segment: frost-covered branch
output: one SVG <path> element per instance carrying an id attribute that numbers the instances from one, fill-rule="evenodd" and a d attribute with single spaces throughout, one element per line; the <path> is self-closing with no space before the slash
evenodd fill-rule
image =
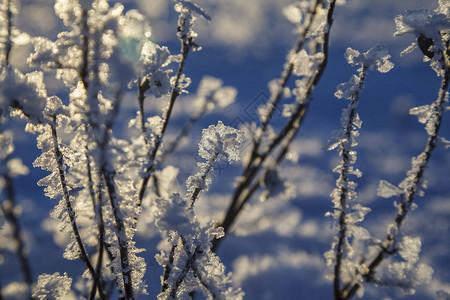
<path id="1" fill-rule="evenodd" d="M 305 82 L 299 90 L 296 101 L 297 103 L 294 113 L 292 113 L 280 132 L 268 142 L 264 149 L 259 153 L 259 145 L 262 145 L 261 137 L 256 136 L 256 141 L 252 149 L 252 153 L 244 169 L 234 193 L 230 204 L 221 225 L 227 233 L 249 198 L 257 189 L 258 182 L 263 179 L 257 175 L 267 161 L 273 151 L 284 141 L 291 141 L 298 131 L 309 106 L 309 99 L 315 87 L 319 82 L 327 65 L 328 59 L 329 37 L 333 19 L 334 8 L 336 3 L 333 0 L 329 2 L 327 9 L 322 7 L 322 2 L 318 1 L 309 12 L 310 16 L 309 23 L 318 22 L 318 27 L 325 30 L 317 38 L 320 42 L 322 48 L 321 53 L 316 53 L 309 56 L 304 50 L 291 53 L 289 57 L 288 72 L 282 73 L 289 76 L 285 77 L 286 82 L 282 82 L 281 88 L 276 90 L 274 98 L 280 100 L 291 73 L 305 77 Z M 269 115 L 265 114 L 262 119 L 264 125 L 270 118 L 271 110 L 274 109 L 273 105 L 269 105 Z M 305 36 L 300 38 L 295 50 L 299 50 L 297 46 L 302 47 Z M 296 56 L 301 53 L 306 55 L 305 60 L 296 60 Z M 286 142 L 281 151 L 283 153 L 289 146 Z M 217 248 L 221 240 L 216 240 L 214 249 Z M 255 182 L 250 190 L 249 188 L 252 182 Z M 306 34 L 312 32 L 304 32 L 302 34 Z M 305 27 L 309 28 L 310 24 Z"/>
<path id="2" fill-rule="evenodd" d="M 358 175 L 357 170 L 353 170 L 352 166 L 356 160 L 355 151 L 351 148 L 357 144 L 354 140 L 358 133 L 352 129 L 360 127 L 360 122 L 356 110 L 359 98 L 359 91 L 362 89 L 367 70 L 367 66 L 363 66 L 361 71 L 357 80 L 358 86 L 357 90 L 352 94 L 349 106 L 346 111 L 343 112 L 343 120 L 347 119 L 347 124 L 343 124 L 345 125 L 344 137 L 340 140 L 339 151 L 341 152 L 342 162 L 337 171 L 340 175 L 338 182 L 339 187 L 333 203 L 335 201 L 335 206 L 338 210 L 338 222 L 337 226 L 338 232 L 338 240 L 336 248 L 336 260 L 334 274 L 334 289 L 335 299 L 340 299 L 340 288 L 342 260 L 344 244 L 347 234 L 346 213 L 348 205 L 346 202 L 354 197 L 353 193 L 354 183 L 348 180 L 348 173 Z M 344 114 L 349 115 L 344 117 Z"/>
<path id="3" fill-rule="evenodd" d="M 442 74 L 442 80 L 437 100 L 431 105 L 426 107 L 426 119 L 421 118 L 424 115 L 419 115 L 419 121 L 426 123 L 426 127 L 428 135 L 427 143 L 423 152 L 412 159 L 412 166 L 403 182 L 397 187 L 384 181 L 380 181 L 379 195 L 385 197 L 399 196 L 400 201 L 397 205 L 397 213 L 394 220 L 390 225 L 388 229 L 388 233 L 384 241 L 380 244 L 380 248 L 377 254 L 367 265 L 366 270 L 362 275 L 364 282 L 372 282 L 378 267 L 386 258 L 396 253 L 398 249 L 397 242 L 397 237 L 400 232 L 400 228 L 404 222 L 408 214 L 414 207 L 414 200 L 417 195 L 423 194 L 424 182 L 424 172 L 434 150 L 437 146 L 439 138 L 438 134 L 442 123 L 443 114 L 448 101 L 448 90 L 450 78 L 450 68 L 447 51 L 441 51 L 441 66 L 444 68 L 437 74 Z M 344 299 L 350 299 L 362 286 L 363 282 L 356 282 L 343 291 Z M 410 111 L 416 115 L 417 108 Z"/>
<path id="4" fill-rule="evenodd" d="M 192 292 L 198 291 L 204 294 L 209 299 L 239 299 L 243 296 L 241 291 L 230 286 L 230 276 L 225 274 L 225 268 L 218 258 L 211 250 L 212 240 L 223 236 L 223 229 L 215 227 L 213 221 L 204 227 L 199 224 L 192 208 L 187 199 L 183 199 L 179 194 L 173 194 L 169 199 L 159 198 L 157 202 L 158 211 L 156 224 L 163 234 L 168 235 L 172 248 L 168 258 L 163 251 L 157 258 L 158 262 L 165 266 L 163 287 L 158 299 L 179 299 L 187 296 Z"/>
<path id="5" fill-rule="evenodd" d="M 105 230 L 103 214 L 102 201 L 102 193 L 98 191 L 96 193 L 94 186 L 93 174 L 91 166 L 91 161 L 90 156 L 86 154 L 89 150 L 87 145 L 85 146 L 86 171 L 87 175 L 89 196 L 90 196 L 94 211 L 95 211 L 95 220 L 98 227 L 99 232 L 98 241 L 99 245 L 98 250 L 98 256 L 96 265 L 95 270 L 95 275 L 89 298 L 91 300 L 95 299 L 95 296 L 98 288 L 101 300 L 105 299 L 105 295 L 103 291 L 102 284 L 101 280 L 102 280 L 101 272 L 103 261 L 103 257 L 105 245 Z"/>
<path id="6" fill-rule="evenodd" d="M 326 148 L 327 150 L 338 149 L 339 153 L 342 158 L 341 163 L 333 170 L 340 175 L 336 182 L 336 187 L 331 194 L 334 206 L 334 211 L 328 214 L 335 218 L 338 233 L 331 250 L 325 254 L 329 264 L 334 264 L 333 286 L 335 299 L 343 299 L 341 284 L 344 279 L 344 273 L 352 273 L 351 264 L 346 261 L 352 258 L 349 253 L 351 248 L 349 239 L 367 238 L 368 234 L 365 229 L 356 225 L 363 220 L 369 209 L 355 202 L 356 196 L 356 183 L 350 180 L 349 175 L 360 177 L 362 173 L 353 167 L 356 161 L 356 152 L 354 148 L 357 144 L 356 140 L 362 123 L 357 112 L 360 96 L 368 69 L 374 69 L 385 74 L 393 68 L 393 64 L 389 61 L 390 55 L 388 55 L 386 47 L 378 45 L 364 53 L 348 48 L 345 54 L 348 63 L 361 66 L 358 70 L 358 76 L 353 75 L 348 82 L 339 84 L 335 97 L 350 100 L 348 107 L 343 110 L 341 118 L 342 129 L 334 132 L 334 136 L 330 139 Z M 334 248 L 336 248 L 334 257 L 332 259 Z"/>
<path id="7" fill-rule="evenodd" d="M 156 201 L 158 210 L 156 224 L 162 233 L 170 237 L 171 249 L 167 257 L 163 252 L 158 262 L 164 266 L 163 283 L 160 298 L 177 299 L 194 291 L 200 291 L 210 298 L 217 298 L 234 299 L 234 297 L 242 296 L 240 292 L 227 287 L 229 279 L 224 273 L 224 268 L 211 249 L 213 239 L 223 237 L 223 228 L 216 228 L 212 221 L 205 227 L 199 225 L 193 209 L 194 204 L 200 192 L 207 190 L 211 180 L 207 178 L 208 173 L 212 171 L 215 163 L 222 160 L 230 163 L 239 159 L 238 149 L 242 142 L 242 133 L 235 129 L 225 126 L 220 120 L 216 126 L 212 125 L 203 130 L 203 135 L 199 145 L 199 154 L 206 162 L 199 162 L 200 171 L 187 179 L 188 195 L 184 198 L 178 194 L 174 194 L 168 199 L 160 198 Z"/>
<path id="8" fill-rule="evenodd" d="M 181 42 L 181 59 L 175 76 L 173 79 L 172 88 L 169 99 L 168 105 L 163 118 L 161 130 L 157 133 L 153 148 L 149 154 L 149 162 L 145 169 L 143 178 L 140 187 L 138 196 L 139 206 L 142 203 L 149 180 L 154 172 L 156 167 L 155 160 L 159 149 L 162 143 L 163 137 L 167 128 L 176 101 L 178 97 L 183 91 L 186 84 L 181 82 L 185 79 L 183 72 L 188 55 L 191 50 L 197 50 L 201 49 L 195 42 L 195 38 L 197 35 L 192 29 L 195 18 L 193 12 L 199 14 L 207 19 L 209 18 L 200 7 L 197 6 L 190 2 L 178 0 L 175 6 L 175 10 L 180 14 L 178 22 L 177 34 Z"/>
<path id="9" fill-rule="evenodd" d="M 268 106 L 269 110 L 266 115 L 263 121 L 257 130 L 256 135 L 253 140 L 251 159 L 252 160 L 256 158 L 261 141 L 261 137 L 266 131 L 280 101 L 283 97 L 285 89 L 292 74 L 295 66 L 295 61 L 289 58 L 282 73 L 275 91 L 269 100 Z M 288 14 L 288 10 L 299 10 L 300 15 L 305 14 L 307 19 L 304 21 L 305 25 L 301 29 L 297 42 L 289 55 L 300 52 L 307 38 L 307 34 L 310 34 L 310 30 L 316 17 L 317 12 L 319 11 L 323 1 L 321 0 L 317 0 L 311 5 L 310 3 L 306 2 L 310 7 L 302 7 L 302 10 L 295 7 L 286 7 L 285 14 Z"/>
<path id="10" fill-rule="evenodd" d="M 57 132 L 55 127 L 56 125 L 56 118 L 52 119 L 54 124 L 50 124 L 46 126 L 50 131 L 44 129 L 40 137 L 41 148 L 43 152 L 51 149 L 44 148 L 45 143 L 50 142 L 43 139 L 50 139 L 51 137 L 53 155 L 56 162 L 56 170 L 53 171 L 58 174 L 59 180 L 59 185 L 62 190 L 62 195 L 64 200 L 66 213 L 69 217 L 72 230 L 80 252 L 79 258 L 84 262 L 87 268 L 93 277 L 97 276 L 85 248 L 84 244 L 80 235 L 76 219 L 76 215 L 71 202 L 66 179 L 64 158 L 59 148 L 59 144 Z M 34 164 L 37 166 L 45 167 L 46 162 L 40 161 Z M 50 134 L 50 136 L 45 136 Z"/>

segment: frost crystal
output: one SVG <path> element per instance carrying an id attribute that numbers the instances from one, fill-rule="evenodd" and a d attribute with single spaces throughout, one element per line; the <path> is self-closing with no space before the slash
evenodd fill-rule
<path id="1" fill-rule="evenodd" d="M 401 195 L 403 191 L 404 190 L 402 190 L 396 186 L 384 180 L 380 180 L 378 189 L 377 191 L 377 195 L 384 198 L 388 198 Z"/>
<path id="2" fill-rule="evenodd" d="M 200 16 L 209 21 L 211 20 L 210 16 L 206 14 L 206 13 L 201 7 L 194 3 L 190 1 L 180 0 L 175 0 L 175 11 L 179 13 L 178 26 L 178 37 L 182 40 L 185 45 L 189 45 L 194 47 L 194 50 L 198 50 L 202 49 L 193 42 L 198 35 L 193 29 L 194 22 L 196 19 L 194 13 Z"/>
<path id="3" fill-rule="evenodd" d="M 224 160 L 230 163 L 236 161 L 240 161 L 239 150 L 243 140 L 243 134 L 241 131 L 224 125 L 220 120 L 217 125 L 212 125 L 202 131 L 202 138 L 199 144 L 199 155 L 203 158 L 208 161 L 214 156 L 217 156 L 217 160 Z"/>
<path id="4" fill-rule="evenodd" d="M 32 297 L 38 299 L 64 299 L 64 296 L 69 292 L 71 287 L 72 279 L 67 276 L 67 272 L 63 274 L 65 275 L 61 275 L 57 272 L 53 274 L 44 274 L 39 276 L 38 279 L 37 285 L 33 288 L 33 292 Z"/>
<path id="5" fill-rule="evenodd" d="M 165 287 L 157 299 L 178 299 L 186 297 L 190 292 L 197 291 L 212 299 L 242 299 L 243 293 L 238 289 L 231 287 L 230 274 L 225 274 L 225 268 L 218 257 L 211 250 L 212 240 L 223 236 L 223 229 L 215 227 L 214 221 L 204 226 L 200 225 L 191 206 L 178 194 L 172 194 L 168 199 L 159 198 L 156 203 L 156 225 L 163 234 L 168 236 L 173 248 L 170 253 L 171 261 L 164 251 L 157 257 L 157 261 L 164 267 L 168 277 L 164 283 Z"/>
<path id="6" fill-rule="evenodd" d="M 422 105 L 424 106 L 415 107 L 410 109 L 409 113 L 412 115 L 416 115 L 420 123 L 425 124 L 429 121 L 432 114 L 433 113 L 432 108 L 430 105 Z"/>
<path id="7" fill-rule="evenodd" d="M 388 285 L 401 287 L 404 293 L 409 294 L 415 293 L 415 288 L 424 284 L 428 284 L 431 280 L 433 272 L 433 269 L 427 265 L 418 263 L 419 259 L 419 255 L 421 248 L 421 242 L 419 237 L 413 238 L 406 235 L 399 244 L 399 253 L 403 260 L 403 261 L 390 262 L 386 273 L 381 276 L 380 282 Z"/>
<path id="8" fill-rule="evenodd" d="M 372 70 L 376 70 L 382 73 L 385 73 L 391 70 L 395 65 L 389 60 L 390 56 L 387 49 L 385 45 L 377 45 L 364 53 L 360 53 L 359 51 L 349 48 L 346 50 L 345 57 L 349 64 L 355 65 L 366 66 Z"/>
<path id="9" fill-rule="evenodd" d="M 443 63 L 442 59 L 444 51 L 448 51 L 448 45 L 446 44 L 450 33 L 450 5 L 448 1 L 444 0 L 439 0 L 439 6 L 433 11 L 427 9 L 407 10 L 404 15 L 400 15 L 395 18 L 396 30 L 393 36 L 408 34 L 412 34 L 416 40 L 407 48 L 401 52 L 401 55 L 411 52 L 418 46 L 424 55 L 424 61 L 431 60 L 430 65 L 439 76 L 443 76 Z"/>
<path id="10" fill-rule="evenodd" d="M 421 241 L 419 237 L 414 238 L 406 236 L 403 239 L 402 243 L 400 245 L 400 249 L 399 253 L 403 259 L 404 259 L 410 263 L 415 263 L 417 262 L 419 258 L 419 254 L 421 250 Z"/>
<path id="11" fill-rule="evenodd" d="M 335 96 L 340 99 L 350 99 L 355 95 L 360 92 L 361 88 L 360 87 L 360 83 L 361 81 L 359 77 L 355 75 L 353 75 L 348 82 L 339 84 L 335 93 Z"/>
<path id="12" fill-rule="evenodd" d="M 350 179 L 350 174 L 359 177 L 363 174 L 354 167 L 357 157 L 354 148 L 357 144 L 356 138 L 358 137 L 362 122 L 357 112 L 357 108 L 367 71 L 373 69 L 383 72 L 389 71 L 393 65 L 388 60 L 389 56 L 384 46 L 376 46 L 362 54 L 358 51 L 348 48 L 345 55 L 349 64 L 359 65 L 358 76 L 353 75 L 348 82 L 339 85 L 335 97 L 349 100 L 348 106 L 342 111 L 341 120 L 342 129 L 333 132 L 333 136 L 325 147 L 328 150 L 337 149 L 342 158 L 341 163 L 337 165 L 333 171 L 339 174 L 335 188 L 330 195 L 335 209 L 327 214 L 335 219 L 338 232 L 330 250 L 324 254 L 328 265 L 335 265 L 334 274 L 335 282 L 347 284 L 355 281 L 355 274 L 366 274 L 365 266 L 361 263 L 361 259 L 365 260 L 369 246 L 374 240 L 366 229 L 356 224 L 363 222 L 365 215 L 371 210 L 357 202 L 356 183 Z M 358 292 L 363 293 L 362 288 Z"/>
<path id="13" fill-rule="evenodd" d="M 324 53 L 320 52 L 313 55 L 309 55 L 305 50 L 301 50 L 300 52 L 292 54 L 289 61 L 293 64 L 293 73 L 298 76 L 306 76 L 312 73 L 321 64 L 324 59 Z"/>

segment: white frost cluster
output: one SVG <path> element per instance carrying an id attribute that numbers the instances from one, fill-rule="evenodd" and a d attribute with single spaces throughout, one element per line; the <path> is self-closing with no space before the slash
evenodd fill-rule
<path id="1" fill-rule="evenodd" d="M 450 33 L 450 3 L 446 0 L 439 0 L 437 8 L 432 11 L 428 9 L 407 10 L 404 15 L 400 15 L 395 18 L 396 30 L 393 36 L 397 36 L 407 34 L 412 34 L 415 39 L 411 45 L 401 52 L 402 55 L 410 52 L 419 47 L 424 54 L 424 60 L 426 61 L 431 60 L 431 66 L 439 76 L 443 76 L 442 65 L 442 56 L 444 51 L 449 51 L 445 41 L 448 41 Z"/>
<path id="2" fill-rule="evenodd" d="M 310 55 L 303 49 L 300 52 L 292 54 L 290 57 L 290 61 L 293 65 L 293 73 L 297 76 L 307 76 L 313 73 L 317 68 L 324 60 L 324 54 L 321 52 Z"/>
<path id="3" fill-rule="evenodd" d="M 224 125 L 220 120 L 217 125 L 212 125 L 203 130 L 202 138 L 199 144 L 199 155 L 206 161 L 196 163 L 201 170 L 188 178 L 186 184 L 191 198 L 195 196 L 196 191 L 207 191 L 210 184 L 211 184 L 211 180 L 207 175 L 214 170 L 214 166 L 217 162 L 224 161 L 227 163 L 235 162 L 240 160 L 239 148 L 241 147 L 243 139 L 243 134 L 241 131 Z M 195 201 L 195 199 L 190 200 Z"/>
<path id="4" fill-rule="evenodd" d="M 195 14 L 199 15 L 205 19 L 209 21 L 211 20 L 210 16 L 199 6 L 191 1 L 185 0 L 175 0 L 175 11 L 179 13 L 178 26 L 178 37 L 182 40 L 185 45 L 189 45 L 194 47 L 193 50 L 200 50 L 201 48 L 197 46 L 194 42 L 195 38 L 199 35 L 193 30 L 193 26 L 196 19 Z"/>
<path id="5" fill-rule="evenodd" d="M 24 75 L 18 70 L 10 66 L 6 66 L 0 70 L 0 112 L 4 117 L 10 111 L 10 107 L 14 108 L 12 112 L 15 115 L 25 116 L 29 121 L 35 124 L 45 121 L 45 117 L 43 114 L 46 102 L 47 93 L 43 81 L 43 72 L 32 72 Z"/>
<path id="6" fill-rule="evenodd" d="M 168 68 L 170 63 L 179 59 L 175 56 L 171 55 L 167 47 L 159 45 L 151 41 L 148 40 L 143 43 L 138 64 L 139 72 L 139 76 L 148 80 L 148 86 L 156 97 L 158 98 L 164 95 L 168 95 L 171 89 L 171 79 L 172 69 Z"/>
<path id="7" fill-rule="evenodd" d="M 380 282 L 381 282 L 389 286 L 400 286 L 405 294 L 414 294 L 417 287 L 424 284 L 428 284 L 432 280 L 433 269 L 429 266 L 419 262 L 419 254 L 421 250 L 421 241 L 419 237 L 414 237 L 404 236 L 402 240 L 399 244 L 399 253 L 402 259 L 402 261 L 391 262 L 388 266 L 386 271 L 381 274 Z"/>
<path id="8" fill-rule="evenodd" d="M 215 155 L 217 161 L 222 160 L 230 163 L 235 162 L 240 160 L 239 149 L 243 140 L 243 135 L 241 131 L 225 125 L 220 121 L 218 121 L 217 125 L 211 125 L 202 131 L 202 138 L 199 144 L 199 156 L 208 161 L 212 159 Z"/>
<path id="9" fill-rule="evenodd" d="M 38 281 L 36 285 L 33 289 L 32 297 L 35 299 L 63 299 L 69 292 L 72 284 L 72 280 L 65 272 L 62 276 L 57 272 L 53 274 L 43 274 L 38 277 Z"/>
<path id="10" fill-rule="evenodd" d="M 359 51 L 349 48 L 346 50 L 345 57 L 350 65 L 365 67 L 370 68 L 370 70 L 376 70 L 382 73 L 389 72 L 395 65 L 389 60 L 390 56 L 388 53 L 387 47 L 383 45 L 377 45 L 364 53 L 360 53 Z"/>
<path id="11" fill-rule="evenodd" d="M 241 299 L 243 294 L 239 289 L 231 288 L 231 277 L 225 273 L 225 268 L 218 257 L 211 251 L 212 240 L 220 238 L 224 235 L 223 228 L 217 228 L 213 221 L 204 226 L 200 225 L 193 209 L 194 203 L 200 191 L 206 191 L 211 180 L 206 177 L 213 169 L 214 164 L 221 159 L 230 163 L 239 159 L 238 149 L 242 142 L 243 135 L 240 131 L 224 125 L 220 120 L 216 126 L 212 125 L 203 130 L 203 135 L 199 145 L 199 155 L 207 162 L 198 162 L 200 169 L 198 173 L 189 177 L 186 183 L 189 193 L 184 197 L 177 193 L 156 199 L 155 224 L 164 236 L 168 236 L 172 249 L 168 251 L 163 251 L 157 258 L 159 264 L 164 267 L 168 277 L 163 284 L 167 285 L 167 289 L 159 295 L 157 299 L 183 299 L 195 290 L 202 293 L 209 299 Z"/>
<path id="12" fill-rule="evenodd" d="M 163 235 L 168 236 L 172 249 L 171 251 L 163 251 L 156 257 L 159 264 L 169 270 L 168 279 L 162 284 L 167 284 L 167 289 L 159 294 L 158 299 L 190 299 L 188 294 L 195 291 L 203 293 L 208 299 L 241 299 L 243 294 L 240 290 L 232 287 L 231 282 L 231 274 L 226 274 L 225 267 L 215 253 L 211 251 L 212 240 L 220 238 L 224 235 L 223 229 L 215 226 L 213 221 L 204 226 L 200 225 L 188 200 L 177 194 L 173 194 L 168 198 L 158 198 L 156 204 L 155 223 Z"/>

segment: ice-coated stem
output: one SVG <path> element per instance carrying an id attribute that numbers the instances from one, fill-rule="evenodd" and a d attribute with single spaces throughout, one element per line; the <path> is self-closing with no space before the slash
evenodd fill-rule
<path id="1" fill-rule="evenodd" d="M 52 138 L 53 144 L 53 153 L 57 164 L 59 177 L 67 212 L 71 223 L 72 230 L 79 248 L 80 252 L 80 259 L 83 261 L 90 272 L 93 278 L 95 278 L 96 274 L 94 269 L 91 263 L 81 238 L 77 224 L 75 212 L 72 206 L 70 199 L 66 180 L 65 169 L 65 165 L 63 156 L 59 148 L 58 137 L 56 129 L 56 119 L 54 116 L 53 120 L 53 124 L 49 124 L 51 131 Z"/>
<path id="2" fill-rule="evenodd" d="M 286 137 L 292 141 L 291 136 L 297 133 L 309 106 L 308 101 L 304 103 L 299 103 L 294 113 L 277 136 L 270 143 L 261 154 L 257 154 L 258 149 L 254 146 L 252 150 L 251 158 L 246 166 L 236 189 L 234 193 L 230 204 L 223 220 L 219 227 L 223 227 L 225 232 L 228 232 L 238 215 L 243 208 L 245 203 L 249 200 L 251 195 L 257 190 L 257 183 L 250 189 L 248 188 L 268 157 L 272 152 Z M 320 80 L 327 65 L 329 44 L 330 31 L 333 21 L 333 16 L 335 5 L 335 0 L 331 0 L 329 5 L 327 15 L 327 29 L 324 34 L 323 50 L 324 58 L 317 70 L 307 84 L 307 91 L 305 99 L 310 97 L 314 88 Z M 213 242 L 213 251 L 216 251 L 223 238 Z M 301 38 L 298 43 L 301 47 L 303 43 Z M 284 148 L 286 148 L 290 145 L 285 145 Z M 261 143 L 257 141 L 255 145 Z"/>
<path id="3" fill-rule="evenodd" d="M 360 92 L 364 84 L 364 81 L 366 76 L 367 66 L 362 66 L 359 76 L 359 84 L 358 89 L 352 95 L 350 101 L 350 111 L 348 121 L 345 128 L 345 134 L 344 132 L 345 139 L 340 142 L 340 149 L 342 153 L 342 163 L 340 171 L 340 176 L 338 180 L 340 186 L 339 193 L 339 214 L 337 227 L 338 231 L 338 240 L 336 248 L 336 261 L 334 269 L 334 277 L 333 282 L 334 296 L 336 300 L 342 299 L 341 288 L 341 276 L 342 260 L 344 252 L 344 244 L 347 234 L 346 211 L 348 196 L 348 178 L 350 165 L 353 163 L 351 161 L 352 133 L 355 127 L 354 122 L 356 115 L 356 110 L 359 99 Z"/>
<path id="4" fill-rule="evenodd" d="M 169 100 L 167 111 L 164 117 L 163 125 L 160 133 L 157 135 L 154 147 L 149 154 L 149 161 L 148 165 L 145 169 L 145 174 L 142 180 L 138 195 L 138 205 L 141 206 L 149 180 L 155 170 L 155 159 L 158 151 L 162 143 L 162 140 L 168 125 L 174 105 L 180 93 L 179 83 L 190 49 L 192 45 L 190 43 L 182 41 L 182 46 L 181 50 L 182 58 L 177 71 L 174 84 L 172 88 Z"/>
<path id="5" fill-rule="evenodd" d="M 436 146 L 438 135 L 441 126 L 447 95 L 448 97 L 448 88 L 450 79 L 450 66 L 448 63 L 448 57 L 444 50 L 443 54 L 444 72 L 442 79 L 438 97 L 433 106 L 433 113 L 435 114 L 434 131 L 432 135 L 429 135 L 424 151 L 419 156 L 420 158 L 419 167 L 414 175 L 413 183 L 405 193 L 401 194 L 400 198 L 401 202 L 398 208 L 396 216 L 392 224 L 395 232 L 398 231 L 405 220 L 409 211 L 410 211 L 416 194 L 423 177 L 425 168 L 427 165 Z M 386 237 L 374 259 L 368 264 L 367 271 L 362 276 L 365 282 L 371 282 L 375 273 L 377 268 L 383 261 L 387 257 L 395 253 L 396 252 L 391 249 L 394 244 L 395 236 L 391 231 Z M 342 299 L 351 299 L 362 286 L 364 282 L 355 282 L 346 289 L 342 291 Z"/>

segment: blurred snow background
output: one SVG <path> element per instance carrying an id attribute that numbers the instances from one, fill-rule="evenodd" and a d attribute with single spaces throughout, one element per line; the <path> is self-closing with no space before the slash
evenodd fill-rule
<path id="1" fill-rule="evenodd" d="M 420 50 L 400 58 L 399 53 L 411 43 L 409 37 L 394 38 L 394 17 L 408 9 L 436 7 L 438 1 L 410 0 L 349 0 L 346 5 L 337 7 L 331 38 L 330 61 L 322 81 L 315 92 L 311 109 L 280 175 L 293 183 L 297 195 L 292 199 L 261 202 L 256 199 L 246 208 L 233 232 L 223 242 L 218 254 L 233 273 L 236 284 L 242 286 L 248 299 L 332 299 L 332 285 L 324 278 L 328 271 L 322 254 L 329 249 L 334 230 L 324 214 L 331 208 L 330 194 L 336 178 L 331 171 L 339 158 L 335 152 L 324 152 L 322 148 L 333 130 L 339 127 L 340 110 L 346 105 L 333 97 L 336 85 L 346 81 L 355 70 L 345 62 L 343 54 L 348 46 L 364 52 L 378 42 L 388 45 L 395 67 L 389 74 L 369 74 L 361 99 L 360 113 L 363 124 L 359 140 L 357 165 L 364 175 L 357 182 L 360 201 L 372 209 L 365 222 L 366 226 L 380 237 L 384 236 L 386 226 L 396 213 L 391 201 L 375 197 L 380 178 L 397 184 L 409 168 L 410 158 L 424 149 L 426 135 L 424 129 L 408 112 L 411 107 L 428 103 L 435 99 L 440 81 L 426 63 L 422 62 Z M 193 82 L 189 90 L 194 92 L 203 75 L 212 75 L 237 88 L 239 92 L 236 105 L 209 115 L 194 128 L 191 142 L 178 152 L 169 163 L 181 168 L 178 178 L 179 188 L 183 191 L 184 181 L 195 168 L 195 154 L 201 129 L 222 119 L 227 124 L 252 121 L 246 110 L 257 98 L 268 94 L 267 83 L 280 75 L 285 57 L 296 38 L 289 23 L 280 12 L 292 0 L 198 0 L 198 4 L 204 8 L 212 18 L 211 23 L 201 20 L 197 23 L 198 42 L 204 49 L 189 56 L 186 72 Z M 408 298 L 415 299 L 434 299 L 438 290 L 450 291 L 450 261 L 448 253 L 450 237 L 450 152 L 438 147 L 426 172 L 429 187 L 424 198 L 418 198 L 418 209 L 411 214 L 404 228 L 407 233 L 422 238 L 422 260 L 434 268 L 433 281 Z M 41 222 L 55 203 L 44 197 L 36 182 L 43 174 L 32 169 L 32 177 L 26 177 L 18 185 L 23 212 L 21 220 L 30 237 L 31 261 L 35 277 L 42 273 L 67 272 L 71 275 L 80 274 L 81 263 L 65 261 L 62 257 L 63 250 L 45 229 L 49 224 Z M 125 9 L 138 9 L 149 18 L 154 42 L 168 46 L 174 54 L 179 50 L 175 29 L 177 20 L 169 0 L 124 0 Z M 52 0 L 22 0 L 16 26 L 33 36 L 41 35 L 54 38 L 63 25 L 53 13 Z M 213 217 L 219 220 L 229 201 L 234 177 L 241 173 L 238 165 L 215 171 L 213 188 L 198 203 L 198 213 L 208 219 Z M 158 292 L 162 269 L 153 261 L 159 239 L 156 232 L 150 230 L 138 240 L 139 247 L 148 249 L 145 257 L 148 264 L 147 278 L 151 300 Z M 0 276 L 4 287 L 10 280 L 21 280 L 15 256 L 4 252 L 4 263 L 0 267 Z M 178 101 L 174 122 L 169 132 L 174 136 L 189 117 L 191 99 L 189 95 Z M 16 152 L 30 168 L 37 154 L 33 136 L 23 135 Z M 402 298 L 402 293 L 392 289 L 368 287 L 364 299 Z M 27 71 L 26 56 L 30 49 L 26 45 L 13 49 L 13 64 Z M 138 105 L 131 90 L 122 114 L 126 116 L 133 113 Z M 445 115 L 441 135 L 450 138 L 450 119 Z M 49 82 L 55 93 L 61 92 L 58 82 Z M 150 98 L 148 107 L 158 105 Z"/>

